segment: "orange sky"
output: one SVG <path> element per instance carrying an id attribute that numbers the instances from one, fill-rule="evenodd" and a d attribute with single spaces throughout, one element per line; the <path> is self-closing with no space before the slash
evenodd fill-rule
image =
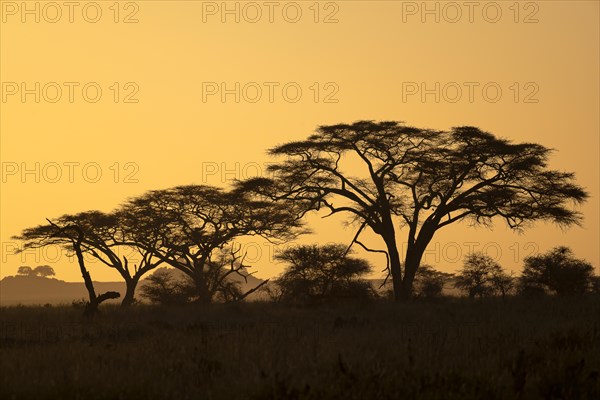
<path id="1" fill-rule="evenodd" d="M 19 244 L 9 239 L 23 228 L 44 222 L 45 218 L 92 209 L 110 210 L 126 198 L 148 190 L 195 182 L 226 186 L 228 179 L 254 176 L 269 160 L 264 150 L 285 141 L 307 137 L 317 125 L 368 119 L 403 120 L 412 125 L 441 129 L 470 124 L 515 141 L 533 141 L 556 149 L 550 167 L 576 172 L 580 184 L 587 188 L 592 197 L 581 209 L 585 216 L 584 226 L 563 231 L 544 223 L 517 236 L 498 223 L 493 231 L 456 225 L 436 235 L 424 260 L 450 272 L 460 267 L 462 257 L 471 248 L 498 255 L 505 268 L 517 271 L 524 256 L 561 244 L 571 246 L 576 254 L 600 266 L 599 244 L 599 2 L 587 1 L 493 2 L 477 2 L 471 9 L 463 3 L 429 2 L 425 11 L 421 2 L 369 1 L 228 2 L 224 11 L 222 2 L 182 1 L 120 1 L 76 2 L 72 9 L 59 3 L 28 1 L 26 11 L 19 2 L 1 1 L 0 69 L 2 86 L 0 129 L 2 169 L 1 216 L 2 263 L 0 277 L 14 274 L 20 265 L 52 264 L 59 279 L 81 280 L 74 263 L 49 251 L 15 256 L 11 251 Z M 316 234 L 303 238 L 303 242 L 350 241 L 353 231 L 342 226 L 343 218 L 321 220 L 315 216 L 309 219 Z M 261 278 L 278 274 L 281 268 L 271 263 L 267 244 L 260 243 L 246 248 Z M 98 265 L 91 268 L 95 280 L 117 280 L 118 275 Z M 381 259 L 370 257 L 380 270 Z M 229 94 L 222 97 L 222 83 Z M 381 245 L 374 237 L 371 245 Z"/>

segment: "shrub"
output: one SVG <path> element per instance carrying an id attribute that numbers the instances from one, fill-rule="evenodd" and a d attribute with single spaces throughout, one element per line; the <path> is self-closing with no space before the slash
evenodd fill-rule
<path id="1" fill-rule="evenodd" d="M 452 274 L 445 273 L 437 270 L 431 266 L 427 265 L 421 265 L 416 272 L 414 283 L 414 293 L 415 297 L 424 298 L 434 298 L 442 296 L 444 285 L 452 275 Z"/>
<path id="2" fill-rule="evenodd" d="M 571 249 L 563 246 L 559 246 L 550 250 L 547 253 L 526 258 L 523 272 L 519 284 L 519 290 L 522 294 L 537 293 L 546 293 L 559 295 L 561 296 L 582 294 L 593 289 L 593 269 L 592 265 L 584 260 L 576 259 Z"/>
<path id="3" fill-rule="evenodd" d="M 160 268 L 147 278 L 141 288 L 141 296 L 154 303 L 166 305 L 179 305 L 192 301 L 196 294 L 196 289 L 193 281 L 182 273 L 177 273 L 173 270 L 165 268 Z"/>
<path id="4" fill-rule="evenodd" d="M 271 289 L 281 301 L 295 303 L 312 303 L 335 299 L 366 299 L 374 296 L 374 291 L 370 284 L 361 278 L 372 270 L 370 264 L 365 260 L 348 256 L 345 245 L 340 244 L 324 245 L 326 246 L 308 245 L 286 249 L 275 256 L 277 260 L 285 262 L 289 265 L 284 272 L 275 282 L 279 289 Z"/>
<path id="5" fill-rule="evenodd" d="M 480 252 L 475 252 L 468 255 L 465 260 L 463 267 L 456 276 L 455 286 L 460 289 L 468 293 L 469 298 L 499 295 L 505 296 L 512 290 L 513 284 L 513 278 L 503 270 L 499 264 L 489 256 Z"/>

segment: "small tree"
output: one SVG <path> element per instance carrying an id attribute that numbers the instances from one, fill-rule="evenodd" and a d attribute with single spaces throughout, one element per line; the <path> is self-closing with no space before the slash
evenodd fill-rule
<path id="1" fill-rule="evenodd" d="M 17 271 L 17 275 L 22 276 L 32 276 L 33 274 L 33 270 L 31 267 L 27 266 L 20 266 Z"/>
<path id="2" fill-rule="evenodd" d="M 264 281 L 254 288 L 245 292 L 242 289 L 240 280 L 246 280 L 251 274 L 246 271 L 249 266 L 245 265 L 233 250 L 229 255 L 222 253 L 215 260 L 211 260 L 206 264 L 203 272 L 206 279 L 205 283 L 210 297 L 210 302 L 220 302 L 225 303 L 241 301 L 268 282 Z M 142 296 L 154 303 L 167 304 L 182 304 L 192 302 L 203 302 L 199 295 L 197 284 L 190 276 L 175 268 L 161 268 L 148 278 L 141 290 Z"/>
<path id="3" fill-rule="evenodd" d="M 533 256 L 526 258 L 523 273 L 520 279 L 520 292 L 524 294 L 533 293 L 550 293 L 562 296 L 565 295 L 575 295 L 585 293 L 591 287 L 593 278 L 593 269 L 592 265 L 584 260 L 576 259 L 571 249 L 563 246 L 559 246 L 544 254 Z"/>
<path id="4" fill-rule="evenodd" d="M 23 247 L 19 252 L 31 248 L 40 248 L 52 244 L 57 244 L 69 248 L 75 253 L 89 298 L 84 311 L 84 315 L 88 317 L 92 317 L 97 314 L 99 305 L 106 300 L 120 298 L 119 292 L 109 291 L 98 295 L 95 290 L 93 281 L 85 263 L 84 254 L 88 249 L 86 235 L 88 233 L 85 227 L 75 221 L 69 216 L 64 216 L 58 220 L 59 224 L 47 220 L 49 225 L 42 225 L 32 228 L 25 229 L 21 235 L 14 238 L 26 241 Z"/>
<path id="5" fill-rule="evenodd" d="M 275 281 L 281 291 L 281 301 L 296 303 L 312 303 L 330 299 L 353 298 L 369 298 L 375 293 L 367 281 L 361 278 L 371 271 L 371 265 L 365 260 L 348 256 L 346 246 L 340 244 L 323 245 L 307 245 L 289 248 L 276 255 L 276 259 L 288 264 L 287 270 Z"/>
<path id="6" fill-rule="evenodd" d="M 166 305 L 178 305 L 191 302 L 196 294 L 196 289 L 192 280 L 183 273 L 176 273 L 174 270 L 166 268 L 160 268 L 147 278 L 141 288 L 141 296 L 155 303 Z"/>
<path id="7" fill-rule="evenodd" d="M 501 295 L 503 298 L 512 293 L 515 286 L 515 279 L 512 274 L 508 274 L 501 269 L 493 272 L 490 277 L 492 286 L 497 294 Z"/>
<path id="8" fill-rule="evenodd" d="M 452 275 L 452 274 L 445 273 L 437 270 L 431 266 L 427 265 L 421 265 L 417 271 L 415 278 L 414 293 L 416 297 L 425 298 L 434 298 L 442 296 L 443 289 L 445 284 Z"/>
<path id="9" fill-rule="evenodd" d="M 119 213 L 105 213 L 98 211 L 88 211 L 75 214 L 67 214 L 45 224 L 25 229 L 20 236 L 14 238 L 24 241 L 24 249 L 34 249 L 52 245 L 57 245 L 76 253 L 75 244 L 79 239 L 79 251 L 99 261 L 102 265 L 116 270 L 124 279 L 126 286 L 126 291 L 121 304 L 126 307 L 132 304 L 137 283 L 144 274 L 161 263 L 160 259 L 154 258 L 149 250 L 136 248 L 141 256 L 139 263 L 132 266 L 126 256 L 121 253 L 130 246 L 125 241 L 127 229 L 123 225 L 123 219 Z M 151 234 L 142 226 L 138 226 L 137 230 L 148 237 L 152 238 Z M 92 281 L 88 284 L 93 286 Z"/>
<path id="10" fill-rule="evenodd" d="M 45 278 L 56 275 L 54 270 L 51 266 L 47 265 L 40 265 L 33 269 L 32 273 L 36 276 L 44 277 Z"/>
<path id="11" fill-rule="evenodd" d="M 37 276 L 47 278 L 45 277 L 55 276 L 55 271 L 51 266 L 47 265 L 41 265 L 32 269 L 31 267 L 27 266 L 20 266 L 17 271 L 17 275 L 22 276 L 35 277 Z"/>
<path id="12" fill-rule="evenodd" d="M 243 260 L 239 261 L 233 253 L 229 261 L 222 253 L 216 261 L 209 261 L 205 267 L 205 272 L 209 290 L 211 297 L 211 301 L 221 302 L 225 303 L 242 300 L 243 294 L 240 283 L 232 278 L 234 274 L 245 279 L 248 277 L 246 270 L 247 266 L 243 264 Z M 226 268 L 228 263 L 231 268 Z"/>
<path id="13" fill-rule="evenodd" d="M 503 271 L 500 265 L 490 256 L 480 252 L 475 252 L 468 255 L 465 260 L 463 267 L 456 276 L 455 286 L 460 289 L 467 292 L 471 299 L 477 296 L 481 297 L 498 294 L 506 295 L 509 289 L 511 277 Z"/>

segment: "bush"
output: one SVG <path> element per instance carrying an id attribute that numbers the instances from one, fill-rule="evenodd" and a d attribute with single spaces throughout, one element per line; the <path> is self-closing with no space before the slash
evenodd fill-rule
<path id="1" fill-rule="evenodd" d="M 366 299 L 371 298 L 376 294 L 370 284 L 361 277 L 372 271 L 370 264 L 365 260 L 348 256 L 345 245 L 339 244 L 321 246 L 315 245 L 301 246 L 287 249 L 276 255 L 276 259 L 287 263 L 288 267 L 280 277 L 275 280 L 278 289 L 270 289 L 273 297 L 285 302 L 305 304 L 337 299 Z"/>
<path id="2" fill-rule="evenodd" d="M 47 265 L 40 265 L 32 269 L 32 268 L 28 266 L 19 266 L 17 273 L 18 276 L 37 277 L 42 277 L 46 278 L 56 275 L 54 270 L 51 266 Z"/>
<path id="3" fill-rule="evenodd" d="M 154 303 L 166 305 L 179 305 L 187 303 L 193 300 L 197 291 L 193 281 L 182 273 L 165 268 L 160 268 L 147 278 L 141 288 L 141 296 Z"/>
<path id="4" fill-rule="evenodd" d="M 525 266 L 519 284 L 519 289 L 520 293 L 525 294 L 535 293 L 542 294 L 554 294 L 562 296 L 569 295 L 577 295 L 593 290 L 593 269 L 592 265 L 584 260 L 576 259 L 571 249 L 563 246 L 555 248 L 544 254 L 529 257 L 525 259 Z"/>
<path id="5" fill-rule="evenodd" d="M 427 265 L 421 265 L 416 272 L 413 289 L 415 297 L 422 298 L 434 298 L 442 296 L 443 289 L 445 284 L 452 275 L 452 274 L 445 273 L 437 270 L 431 266 Z"/>
<path id="6" fill-rule="evenodd" d="M 514 286 L 512 277 L 504 271 L 498 263 L 489 256 L 480 252 L 475 252 L 468 255 L 465 260 L 463 267 L 456 276 L 455 286 L 460 289 L 468 293 L 469 298 L 499 295 L 506 296 Z"/>

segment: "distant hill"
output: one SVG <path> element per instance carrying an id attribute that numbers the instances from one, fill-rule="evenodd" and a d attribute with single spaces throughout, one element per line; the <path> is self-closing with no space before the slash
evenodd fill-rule
<path id="1" fill-rule="evenodd" d="M 83 282 L 66 282 L 59 279 L 30 276 L 8 276 L 0 281 L 0 306 L 4 306 L 20 304 L 27 305 L 48 304 L 69 304 L 74 300 L 88 299 L 88 294 Z M 103 293 L 107 291 L 116 291 L 124 295 L 126 285 L 122 282 L 93 282 L 97 293 Z M 110 300 L 114 302 L 118 300 Z"/>
<path id="2" fill-rule="evenodd" d="M 7 306 L 20 304 L 24 305 L 63 304 L 70 304 L 75 300 L 88 299 L 88 294 L 83 282 L 67 282 L 57 279 L 32 276 L 8 276 L 0 281 L 0 306 Z M 124 282 L 94 282 L 94 286 L 98 295 L 107 291 L 118 291 L 123 297 L 125 293 L 125 286 Z M 250 276 L 247 285 L 240 276 L 236 274 L 232 274 L 232 279 L 241 282 L 243 290 L 248 290 L 260 284 L 263 280 Z M 138 285 L 138 290 L 144 283 L 143 279 Z M 118 303 L 120 299 L 108 301 Z M 172 270 L 178 274 L 184 274 L 176 270 Z"/>

